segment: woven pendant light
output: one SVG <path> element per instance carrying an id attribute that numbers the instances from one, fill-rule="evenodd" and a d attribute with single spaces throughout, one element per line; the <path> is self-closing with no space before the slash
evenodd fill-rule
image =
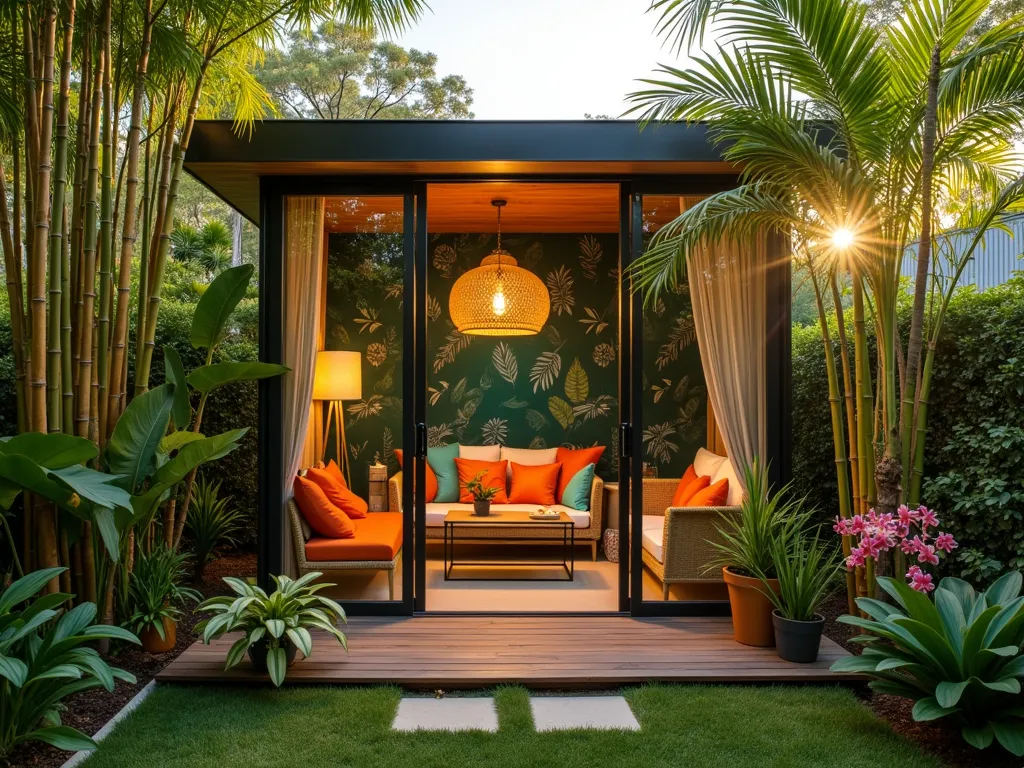
<path id="1" fill-rule="evenodd" d="M 524 336 L 538 334 L 546 323 L 550 309 L 550 299 L 545 285 L 535 274 L 517 265 L 517 260 L 501 247 L 501 208 L 506 204 L 506 200 L 492 200 L 498 211 L 497 248 L 480 262 L 479 266 L 464 273 L 454 284 L 449 299 L 449 314 L 458 331 L 468 335 L 505 336 Z"/>

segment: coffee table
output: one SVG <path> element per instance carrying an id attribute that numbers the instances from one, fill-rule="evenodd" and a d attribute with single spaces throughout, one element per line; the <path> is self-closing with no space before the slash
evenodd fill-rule
<path id="1" fill-rule="evenodd" d="M 444 520 L 444 580 L 551 581 L 573 581 L 575 566 L 575 523 L 564 511 L 560 511 L 558 517 L 540 520 L 531 518 L 528 512 L 492 511 L 488 516 L 477 516 L 470 510 L 449 510 Z M 532 538 L 515 534 L 533 528 L 560 528 L 562 532 L 561 560 L 547 561 L 473 561 L 456 559 L 456 542 L 474 539 L 473 530 L 497 527 L 513 529 L 511 535 L 489 538 L 487 542 L 534 543 L 559 540 Z M 456 566 L 472 566 L 557 567 L 566 574 L 551 577 L 535 576 L 491 578 L 452 575 Z"/>

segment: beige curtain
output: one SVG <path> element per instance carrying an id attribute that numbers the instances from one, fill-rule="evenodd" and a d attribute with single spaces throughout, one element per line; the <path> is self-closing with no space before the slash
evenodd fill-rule
<path id="1" fill-rule="evenodd" d="M 311 465 L 317 458 L 317 427 L 319 420 L 313 412 L 312 393 L 316 352 L 322 344 L 322 306 L 324 227 L 324 199 L 311 197 L 288 197 L 286 201 L 283 325 L 283 362 L 292 370 L 283 377 L 283 472 L 284 504 L 292 495 L 293 478 L 300 469 Z M 285 516 L 284 555 L 285 574 L 296 575 L 296 566 L 290 526 Z"/>
<path id="2" fill-rule="evenodd" d="M 742 483 L 742 468 L 756 457 L 764 455 L 766 444 L 766 306 L 765 301 L 766 238 L 760 237 L 756 242 L 742 244 L 725 240 L 713 246 L 694 249 L 687 256 L 687 272 L 697 339 L 710 401 L 721 439 Z M 680 202 L 683 209 L 695 203 L 699 198 L 685 198 Z"/>

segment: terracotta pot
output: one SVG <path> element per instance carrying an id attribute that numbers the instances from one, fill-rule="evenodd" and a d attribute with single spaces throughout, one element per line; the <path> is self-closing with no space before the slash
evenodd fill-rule
<path id="1" fill-rule="evenodd" d="M 489 500 L 484 500 L 478 499 L 474 501 L 474 514 L 478 516 L 488 516 L 490 511 L 491 501 Z"/>
<path id="2" fill-rule="evenodd" d="M 773 611 L 772 616 L 774 626 L 778 656 L 784 660 L 799 663 L 810 663 L 816 661 L 819 652 L 820 640 L 823 632 L 824 618 L 816 614 L 816 619 L 809 621 L 801 621 L 785 618 L 779 615 L 778 611 Z"/>
<path id="3" fill-rule="evenodd" d="M 734 639 L 741 644 L 759 647 L 772 647 L 775 643 L 775 636 L 772 618 L 773 604 L 759 589 L 762 583 L 759 579 L 740 575 L 731 571 L 726 566 L 723 570 L 723 578 L 728 588 L 734 631 Z M 779 588 L 778 581 L 773 579 L 768 584 L 776 593 Z"/>
<path id="4" fill-rule="evenodd" d="M 157 655 L 171 651 L 176 645 L 176 622 L 172 619 L 165 616 L 163 620 L 164 639 L 161 639 L 156 627 L 150 626 L 140 632 L 139 637 L 143 649 L 152 655 Z"/>

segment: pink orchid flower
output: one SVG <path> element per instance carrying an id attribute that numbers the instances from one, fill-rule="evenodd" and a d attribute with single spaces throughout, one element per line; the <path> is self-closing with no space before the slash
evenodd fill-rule
<path id="1" fill-rule="evenodd" d="M 913 574 L 910 585 L 912 589 L 924 593 L 932 592 L 935 588 L 932 575 L 919 570 L 918 572 Z"/>
<path id="2" fill-rule="evenodd" d="M 958 545 L 951 533 L 940 533 L 935 540 L 935 548 L 946 552 L 947 554 L 952 552 L 952 550 L 958 547 Z"/>

